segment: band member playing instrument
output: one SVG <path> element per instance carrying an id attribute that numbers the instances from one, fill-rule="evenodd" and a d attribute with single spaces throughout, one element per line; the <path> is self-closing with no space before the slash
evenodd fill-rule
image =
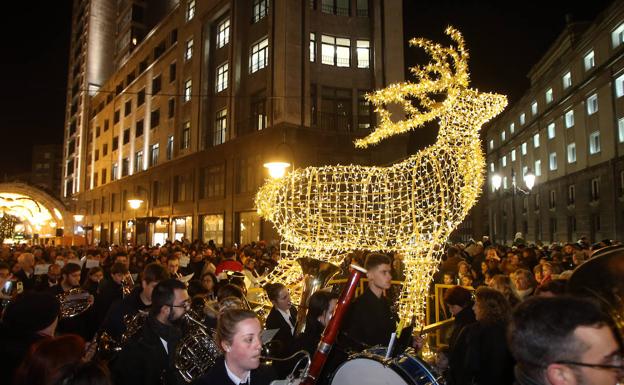
<path id="1" fill-rule="evenodd" d="M 266 320 L 265 327 L 267 330 L 274 329 L 279 329 L 272 341 L 276 341 L 271 356 L 282 358 L 288 356 L 293 343 L 296 327 L 297 312 L 295 308 L 292 304 L 290 295 L 288 290 L 283 284 L 277 283 L 271 283 L 264 286 L 269 299 L 273 305 Z M 276 370 L 280 377 L 288 375 L 292 367 L 292 363 L 276 361 Z"/>
<path id="2" fill-rule="evenodd" d="M 115 262 L 111 268 L 110 273 L 110 278 L 104 278 L 100 284 L 98 289 L 94 306 L 95 318 L 95 322 L 98 326 L 103 321 L 111 305 L 118 300 L 123 299 L 123 283 L 124 279 L 129 273 L 127 266 L 121 262 Z"/>
<path id="3" fill-rule="evenodd" d="M 128 295 L 120 301 L 113 304 L 109 310 L 101 327 L 101 330 L 106 332 L 115 339 L 119 340 L 126 329 L 124 321 L 125 317 L 133 317 L 141 311 L 147 311 L 152 303 L 152 292 L 158 283 L 169 278 L 169 275 L 165 267 L 157 263 L 150 263 L 145 268 L 142 275 L 141 286 L 136 288 Z"/>
<path id="4" fill-rule="evenodd" d="M 92 336 L 93 331 L 90 325 L 93 315 L 92 308 L 81 313 L 70 318 L 60 318 L 57 330 L 59 334 L 78 334 L 86 340 L 90 340 Z M 81 266 L 74 263 L 66 263 L 61 270 L 61 279 L 59 283 L 47 289 L 47 292 L 57 296 L 69 292 L 70 290 L 80 288 Z M 94 300 L 93 296 L 89 295 L 88 301 L 92 304 Z"/>
<path id="5" fill-rule="evenodd" d="M 199 378 L 193 385 L 207 385 L 211 384 L 234 385 L 244 384 L 249 385 L 268 385 L 275 377 L 273 370 L 269 367 L 260 364 L 260 357 L 262 346 L 261 336 L 262 328 L 257 316 L 253 311 L 240 309 L 227 309 L 220 315 L 218 323 L 216 336 L 218 345 L 224 352 L 224 358 L 220 359 L 207 374 Z"/>
<path id="6" fill-rule="evenodd" d="M 148 317 L 140 331 L 135 334 L 122 350 L 112 366 L 114 381 L 115 385 L 158 384 L 173 385 L 184 384 L 184 381 L 174 366 L 173 359 L 178 341 L 182 336 L 182 332 L 178 326 L 179 322 L 190 307 L 190 300 L 184 283 L 174 279 L 168 279 L 157 284 L 152 293 L 152 306 Z"/>
<path id="7" fill-rule="evenodd" d="M 372 253 L 366 258 L 365 267 L 367 271 L 368 287 L 361 296 L 354 300 L 351 306 L 344 330 L 348 337 L 346 343 L 356 350 L 360 350 L 369 346 L 380 345 L 386 346 L 390 340 L 391 334 L 395 331 L 398 318 L 397 314 L 391 310 L 390 301 L 386 298 L 385 293 L 391 286 L 391 266 L 389 257 L 382 254 Z"/>

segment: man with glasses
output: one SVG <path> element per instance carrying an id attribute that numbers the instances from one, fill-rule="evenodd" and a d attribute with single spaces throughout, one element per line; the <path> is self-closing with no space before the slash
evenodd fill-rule
<path id="1" fill-rule="evenodd" d="M 185 383 L 174 366 L 174 356 L 178 342 L 182 336 L 182 332 L 179 326 L 181 320 L 190 307 L 190 300 L 184 283 L 174 279 L 167 279 L 157 284 L 152 293 L 152 307 L 145 323 L 140 331 L 136 333 L 122 350 L 112 366 L 114 381 L 115 385 L 136 384 L 157 384 L 176 385 Z"/>
<path id="2" fill-rule="evenodd" d="M 521 385 L 616 385 L 624 378 L 621 349 L 611 328 L 611 319 L 594 303 L 587 299 L 560 296 L 549 298 L 537 297 L 528 299 L 517 306 L 513 313 L 512 320 L 508 333 L 509 344 L 513 355 L 517 362 L 515 370 L 516 384 Z"/>

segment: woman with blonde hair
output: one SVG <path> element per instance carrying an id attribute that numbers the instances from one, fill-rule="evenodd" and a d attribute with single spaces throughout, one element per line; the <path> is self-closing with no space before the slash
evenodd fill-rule
<path id="1" fill-rule="evenodd" d="M 509 303 L 512 308 L 520 302 L 520 300 L 516 294 L 514 290 L 512 282 L 509 276 L 501 274 L 498 274 L 493 276 L 488 286 L 502 293 Z"/>

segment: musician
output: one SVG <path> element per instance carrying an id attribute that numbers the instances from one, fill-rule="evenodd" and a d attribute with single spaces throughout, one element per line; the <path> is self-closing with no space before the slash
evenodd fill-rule
<path id="1" fill-rule="evenodd" d="M 61 277 L 61 266 L 55 263 L 49 265 L 47 274 L 42 277 L 36 284 L 36 291 L 44 291 L 49 290 L 49 288 L 54 286 L 58 284 Z"/>
<path id="2" fill-rule="evenodd" d="M 174 254 L 168 257 L 167 260 L 167 268 L 171 277 L 176 279 L 181 277 L 182 276 L 179 272 L 180 260 L 178 253 L 174 253 Z"/>
<path id="3" fill-rule="evenodd" d="M 127 266 L 121 262 L 115 262 L 110 270 L 110 278 L 104 278 L 100 283 L 98 289 L 94 306 L 95 321 L 98 326 L 104 319 L 111 305 L 118 300 L 123 299 L 123 289 L 124 281 L 129 273 Z"/>
<path id="4" fill-rule="evenodd" d="M 122 350 L 112 366 L 113 378 L 116 385 L 158 384 L 171 385 L 181 385 L 185 383 L 174 365 L 174 357 L 177 345 L 182 336 L 182 332 L 178 325 L 186 312 L 190 307 L 190 300 L 184 283 L 174 279 L 167 279 L 157 284 L 152 293 L 152 306 L 148 316 L 141 330 L 134 335 Z"/>
<path id="5" fill-rule="evenodd" d="M 224 353 L 224 358 L 218 360 L 209 372 L 195 381 L 192 385 L 209 385 L 213 384 L 230 385 L 244 384 L 249 385 L 267 385 L 276 378 L 272 368 L 260 364 L 260 357 L 262 346 L 261 336 L 262 328 L 257 316 L 253 311 L 240 309 L 230 309 L 224 311 L 219 318 L 216 334 L 217 343 Z"/>
<path id="6" fill-rule="evenodd" d="M 144 270 L 142 275 L 141 286 L 134 289 L 124 298 L 120 301 L 115 302 L 110 308 L 101 326 L 101 330 L 106 332 L 115 339 L 119 340 L 126 329 L 124 321 L 125 317 L 133 317 L 141 311 L 147 311 L 152 303 L 152 293 L 157 284 L 162 281 L 169 279 L 169 274 L 165 267 L 155 262 L 147 265 Z"/>
<path id="7" fill-rule="evenodd" d="M 17 297 L 7 307 L 0 328 L 0 374 L 2 378 L 1 383 L 13 384 L 12 380 L 15 371 L 33 344 L 45 338 L 53 337 L 57 327 L 60 308 L 59 300 L 53 294 L 42 292 L 27 292 Z"/>
<path id="8" fill-rule="evenodd" d="M 25 291 L 35 290 L 36 281 L 36 277 L 34 274 L 35 259 L 32 253 L 23 253 L 18 256 L 18 261 L 19 269 L 14 275 L 17 280 L 22 282 L 24 292 Z"/>
<path id="9" fill-rule="evenodd" d="M 265 329 L 278 329 L 277 333 L 272 340 L 272 355 L 276 357 L 283 358 L 288 356 L 294 340 L 296 326 L 297 310 L 292 304 L 289 291 L 283 284 L 277 283 L 269 283 L 264 288 L 273 306 L 266 320 Z M 292 368 L 292 363 L 277 361 L 274 363 L 279 377 L 287 376 Z"/>
<path id="10" fill-rule="evenodd" d="M 368 347 L 378 345 L 387 346 L 390 340 L 391 334 L 395 332 L 398 319 L 397 314 L 391 310 L 390 302 L 384 292 L 391 287 L 391 263 L 388 256 L 376 253 L 371 253 L 366 257 L 365 266 L 367 272 L 368 286 L 362 295 L 355 299 L 351 305 L 345 324 L 346 343 L 356 350 L 361 350 Z"/>
<path id="11" fill-rule="evenodd" d="M 63 318 L 59 321 L 58 330 L 58 334 L 66 334 L 70 333 L 77 334 L 87 340 L 91 339 L 93 331 L 90 325 L 93 315 L 92 310 L 94 309 L 90 308 L 78 315 L 68 318 Z M 58 284 L 51 287 L 46 291 L 57 296 L 67 293 L 72 289 L 79 288 L 80 286 L 81 267 L 77 264 L 73 263 L 66 263 L 61 270 L 61 280 Z M 93 296 L 89 296 L 88 301 L 92 304 L 94 300 Z"/>

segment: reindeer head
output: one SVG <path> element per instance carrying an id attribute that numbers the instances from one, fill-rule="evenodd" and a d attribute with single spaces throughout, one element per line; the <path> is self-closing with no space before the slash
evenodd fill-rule
<path id="1" fill-rule="evenodd" d="M 457 49 L 453 46 L 445 47 L 422 38 L 412 39 L 409 45 L 423 48 L 431 57 L 432 61 L 426 65 L 413 67 L 409 69 L 419 82 L 410 82 L 396 83 L 367 95 L 367 99 L 375 106 L 375 111 L 379 114 L 380 124 L 374 131 L 365 137 L 355 141 L 355 146 L 361 148 L 378 143 L 388 137 L 409 131 L 419 127 L 432 120 L 458 111 L 458 102 L 471 104 L 471 111 L 477 114 L 479 126 L 501 112 L 506 105 L 506 98 L 502 95 L 483 93 L 468 88 L 469 82 L 469 76 L 467 62 L 468 56 L 461 33 L 449 25 L 445 31 L 457 45 Z M 390 111 L 386 108 L 388 104 L 398 104 L 403 110 L 407 116 L 405 120 L 392 121 Z M 443 101 L 436 101 L 441 96 L 445 97 Z M 414 104 L 415 99 L 418 104 Z"/>

